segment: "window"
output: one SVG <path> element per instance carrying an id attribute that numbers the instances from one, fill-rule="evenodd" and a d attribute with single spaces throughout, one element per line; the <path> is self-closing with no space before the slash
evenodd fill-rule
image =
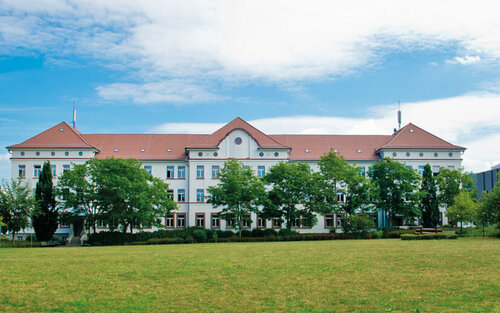
<path id="1" fill-rule="evenodd" d="M 226 228 L 234 228 L 234 224 L 235 222 L 234 218 L 229 218 L 227 219 L 226 220 Z"/>
<path id="2" fill-rule="evenodd" d="M 205 228 L 205 214 L 203 213 L 197 213 L 196 216 L 196 227 L 200 227 Z"/>
<path id="3" fill-rule="evenodd" d="M 265 166 L 258 166 L 258 177 L 264 177 L 265 175 Z"/>
<path id="4" fill-rule="evenodd" d="M 203 153 L 202 152 L 198 152 L 198 156 L 201 157 L 203 156 Z"/>
<path id="5" fill-rule="evenodd" d="M 440 170 L 440 166 L 432 166 L 432 168 L 433 176 L 437 176 L 438 175 Z"/>
<path id="6" fill-rule="evenodd" d="M 54 178 L 56 175 L 56 165 L 51 165 L 52 175 Z"/>
<path id="7" fill-rule="evenodd" d="M 411 156 L 411 153 L 410 152 L 406 152 L 406 156 L 409 157 Z"/>
<path id="8" fill-rule="evenodd" d="M 242 139 L 240 137 L 236 137 L 234 141 L 236 145 L 240 145 L 242 143 Z"/>
<path id="9" fill-rule="evenodd" d="M 197 168 L 197 178 L 204 178 L 204 166 L 202 165 L 198 165 Z"/>
<path id="10" fill-rule="evenodd" d="M 294 218 L 292 222 L 292 228 L 300 228 L 300 218 Z"/>
<path id="11" fill-rule="evenodd" d="M 217 178 L 219 177 L 219 173 L 220 171 L 219 166 L 214 165 L 213 167 L 212 165 L 212 178 Z"/>
<path id="12" fill-rule="evenodd" d="M 265 228 L 267 227 L 267 223 L 265 218 L 258 217 L 257 221 L 258 223 L 258 228 Z"/>
<path id="13" fill-rule="evenodd" d="M 21 178 L 25 178 L 26 176 L 26 166 L 24 165 L 18 165 L 18 177 Z"/>
<path id="14" fill-rule="evenodd" d="M 196 198 L 197 202 L 204 202 L 204 189 L 197 189 Z"/>
<path id="15" fill-rule="evenodd" d="M 325 217 L 325 228 L 333 228 L 334 226 L 334 214 L 327 214 Z"/>
<path id="16" fill-rule="evenodd" d="M 424 155 L 423 151 L 422 153 L 421 151 L 419 154 L 419 157 L 423 157 Z"/>
<path id="17" fill-rule="evenodd" d="M 439 155 L 436 151 L 434 154 L 434 157 L 438 157 Z"/>
<path id="18" fill-rule="evenodd" d="M 410 165 L 406 165 L 405 168 L 410 169 L 412 169 L 412 166 Z"/>
<path id="19" fill-rule="evenodd" d="M 41 165 L 34 165 L 34 177 L 39 177 L 40 175 L 41 169 Z"/>
<path id="20" fill-rule="evenodd" d="M 342 220 L 341 216 L 339 216 L 337 215 L 336 227 L 340 227 L 338 228 L 342 227 Z"/>
<path id="21" fill-rule="evenodd" d="M 185 228 L 186 226 L 186 218 L 185 213 L 180 213 L 178 214 L 177 215 L 177 228 Z"/>
<path id="22" fill-rule="evenodd" d="M 170 189 L 166 191 L 168 192 L 167 193 L 170 199 L 174 199 L 174 190 Z"/>
<path id="23" fill-rule="evenodd" d="M 63 164 L 63 173 L 69 170 L 70 170 L 70 165 L 69 164 L 65 164 L 64 166 Z"/>
<path id="24" fill-rule="evenodd" d="M 418 167 L 418 171 L 420 175 L 423 175 L 424 167 L 426 166 L 422 165 L 419 165 Z"/>
<path id="25" fill-rule="evenodd" d="M 168 228 L 173 228 L 174 226 L 174 215 L 170 214 L 168 215 L 166 215 L 165 220 L 165 227 Z"/>
<path id="26" fill-rule="evenodd" d="M 180 202 L 185 202 L 186 200 L 185 193 L 185 189 L 178 189 L 178 197 L 177 201 Z"/>
<path id="27" fill-rule="evenodd" d="M 365 176 L 365 167 L 361 167 L 358 173 L 363 176 Z"/>
<path id="28" fill-rule="evenodd" d="M 346 198 L 345 195 L 342 191 L 338 190 L 337 193 L 337 201 L 341 203 L 345 203 L 346 202 Z"/>
<path id="29" fill-rule="evenodd" d="M 178 166 L 178 178 L 180 179 L 184 179 L 185 177 L 185 166 Z"/>
<path id="30" fill-rule="evenodd" d="M 213 214 L 212 212 L 211 219 L 211 228 L 220 228 L 220 219 L 218 215 L 219 214 Z"/>
<path id="31" fill-rule="evenodd" d="M 100 228 L 106 228 L 106 222 L 105 224 L 104 220 L 98 220 L 97 223 L 97 227 Z"/>
<path id="32" fill-rule="evenodd" d="M 250 215 L 245 215 L 247 216 L 242 216 L 242 228 L 251 228 L 251 225 L 252 223 Z"/>
<path id="33" fill-rule="evenodd" d="M 174 178 L 174 166 L 167 166 L 166 177 L 169 178 Z"/>
<path id="34" fill-rule="evenodd" d="M 144 166 L 144 168 L 151 176 L 152 172 L 152 166 L 146 165 L 148 166 Z"/>
<path id="35" fill-rule="evenodd" d="M 282 225 L 281 218 L 277 217 L 274 217 L 272 220 L 272 227 L 275 228 L 281 228 L 281 223 Z"/>

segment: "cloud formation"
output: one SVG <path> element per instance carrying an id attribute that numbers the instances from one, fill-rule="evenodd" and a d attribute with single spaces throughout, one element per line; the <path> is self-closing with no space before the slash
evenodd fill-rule
<path id="1" fill-rule="evenodd" d="M 446 60 L 446 63 L 451 64 L 457 64 L 468 65 L 477 63 L 481 60 L 480 56 L 471 56 L 467 55 L 463 57 L 454 57 L 454 58 L 450 60 Z"/>
<path id="2" fill-rule="evenodd" d="M 463 165 L 467 171 L 483 171 L 500 162 L 500 134 L 500 112 L 498 108 L 500 101 L 500 93 L 480 93 L 476 94 L 469 94 L 457 97 L 402 104 L 402 125 L 411 122 L 436 135 L 452 143 L 466 147 L 467 149 L 463 156 Z M 397 108 L 393 105 L 384 105 L 370 108 L 363 116 L 370 116 L 355 118 L 308 116 L 295 116 L 259 119 L 248 121 L 254 126 L 266 133 L 273 134 L 391 134 L 393 128 L 397 126 Z M 158 133 L 210 133 L 221 127 L 223 123 L 168 123 L 153 127 L 152 131 Z M 485 136 L 476 136 L 482 132 Z"/>

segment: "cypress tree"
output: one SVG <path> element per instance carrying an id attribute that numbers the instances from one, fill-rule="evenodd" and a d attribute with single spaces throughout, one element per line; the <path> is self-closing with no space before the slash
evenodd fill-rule
<path id="1" fill-rule="evenodd" d="M 53 235 L 58 227 L 58 210 L 56 204 L 52 179 L 52 172 L 50 162 L 48 161 L 44 163 L 44 164 L 39 176 L 39 180 L 36 186 L 35 197 L 37 203 L 36 207 L 36 211 L 33 217 L 33 226 L 35 230 L 36 236 L 39 241 L 47 241 L 51 240 Z"/>
<path id="2" fill-rule="evenodd" d="M 426 164 L 424 168 L 422 182 L 421 190 L 422 218 L 422 223 L 424 227 L 436 227 L 439 222 L 439 204 L 437 196 L 437 192 L 436 181 L 433 176 L 431 168 L 429 164 Z"/>

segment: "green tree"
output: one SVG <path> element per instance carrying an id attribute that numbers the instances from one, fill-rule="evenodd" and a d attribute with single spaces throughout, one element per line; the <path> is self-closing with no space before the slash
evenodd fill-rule
<path id="1" fill-rule="evenodd" d="M 52 178 L 52 169 L 49 161 L 44 163 L 44 164 L 40 173 L 39 179 L 36 185 L 35 193 L 36 205 L 36 209 L 32 218 L 33 226 L 34 227 L 37 239 L 41 241 L 50 241 L 58 227 L 59 209 L 56 202 Z"/>
<path id="2" fill-rule="evenodd" d="M 417 205 L 418 199 L 418 189 L 420 182 L 420 178 L 414 170 L 407 168 L 402 164 L 389 158 L 386 158 L 374 164 L 370 174 L 372 178 L 373 192 L 376 206 L 384 212 L 388 218 L 387 228 L 391 226 L 392 220 L 395 216 L 400 216 L 407 219 L 412 219 L 420 215 L 420 211 Z"/>
<path id="3" fill-rule="evenodd" d="M 484 224 L 496 223 L 498 228 L 500 228 L 500 180 L 498 180 L 495 186 L 490 193 L 483 192 L 483 195 L 480 202 L 477 215 L 477 219 L 483 226 L 483 234 L 484 232 Z"/>
<path id="4" fill-rule="evenodd" d="M 171 211 L 177 208 L 176 204 L 168 193 L 168 185 L 159 179 L 154 177 L 141 167 L 140 161 L 133 159 L 122 159 L 108 158 L 106 159 L 94 159 L 89 161 L 89 175 L 95 186 L 97 210 L 101 212 L 104 221 L 109 225 L 110 229 L 115 229 L 119 227 L 125 233 L 129 230 L 133 233 L 133 229 L 143 225 L 148 225 L 161 226 L 163 217 Z"/>
<path id="5" fill-rule="evenodd" d="M 334 211 L 337 213 L 344 212 L 349 215 L 359 211 L 365 211 L 370 208 L 371 201 L 370 196 L 371 185 L 369 180 L 360 174 L 362 168 L 351 165 L 342 157 L 332 151 L 321 157 L 319 164 L 321 176 L 324 185 L 320 193 L 324 198 L 324 202 L 326 205 L 325 211 L 330 212 Z M 337 196 L 339 192 L 345 195 L 346 199 L 345 203 L 339 203 Z"/>
<path id="6" fill-rule="evenodd" d="M 4 224 L 3 232 L 8 232 L 12 235 L 13 241 L 15 238 L 15 234 L 30 224 L 29 219 L 33 211 L 35 202 L 29 185 L 23 183 L 19 180 L 17 181 L 13 180 L 9 183 L 4 179 L 0 188 L 0 214 L 3 218 Z"/>
<path id="7" fill-rule="evenodd" d="M 431 168 L 429 164 L 426 164 L 423 172 L 422 179 L 422 183 L 420 195 L 421 196 L 422 216 L 422 223 L 424 227 L 435 227 L 438 225 L 440 216 L 439 211 L 439 204 L 437 196 L 437 190 L 436 181 L 433 176 Z"/>
<path id="8" fill-rule="evenodd" d="M 365 214 L 357 215 L 359 214 L 353 214 L 345 216 L 342 222 L 343 230 L 346 234 L 351 234 L 355 238 L 364 238 L 367 234 L 369 230 L 375 226 L 373 219 L 369 215 Z"/>
<path id="9" fill-rule="evenodd" d="M 473 190 L 474 183 L 470 177 L 467 174 L 463 173 L 459 170 L 452 170 L 442 167 L 439 172 L 436 180 L 439 188 L 438 200 L 440 204 L 444 204 L 447 208 L 451 207 L 454 203 L 454 199 L 459 193 L 462 187 L 466 188 L 471 191 Z"/>
<path id="10" fill-rule="evenodd" d="M 240 237 L 244 221 L 251 222 L 251 212 L 258 212 L 259 205 L 265 196 L 265 189 L 263 184 L 250 169 L 245 169 L 242 163 L 234 159 L 229 159 L 220 171 L 219 177 L 220 181 L 218 185 L 209 187 L 207 192 L 211 195 L 207 201 L 215 207 L 222 207 L 220 214 L 221 219 L 228 221 L 232 221 Z"/>
<path id="11" fill-rule="evenodd" d="M 316 223 L 317 219 L 315 213 L 324 213 L 324 206 L 319 205 L 318 196 L 318 183 L 319 175 L 313 175 L 311 170 L 307 164 L 303 163 L 287 163 L 281 162 L 271 167 L 263 181 L 271 187 L 267 194 L 268 202 L 264 207 L 262 213 L 263 217 L 275 217 L 280 218 L 285 221 L 285 227 L 290 230 L 295 220 L 300 220 L 303 225 L 312 226 Z"/>
<path id="12" fill-rule="evenodd" d="M 66 209 L 71 209 L 75 215 L 84 215 L 87 229 L 96 231 L 96 225 L 98 220 L 102 217 L 100 213 L 97 198 L 97 189 L 88 169 L 88 162 L 84 164 L 74 165 L 73 169 L 65 171 L 58 181 L 57 192 L 63 201 Z"/>
<path id="13" fill-rule="evenodd" d="M 453 203 L 455 203 L 450 207 L 448 209 L 446 213 L 447 217 L 452 221 L 456 222 L 460 222 L 461 228 L 461 234 L 463 229 L 463 223 L 469 222 L 473 222 L 476 215 L 477 204 L 472 198 L 470 192 L 462 190 L 455 196 Z"/>

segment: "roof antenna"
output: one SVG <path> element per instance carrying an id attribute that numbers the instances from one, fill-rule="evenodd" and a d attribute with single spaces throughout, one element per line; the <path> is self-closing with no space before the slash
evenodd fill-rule
<path id="1" fill-rule="evenodd" d="M 75 102 L 73 99 L 73 128 L 77 129 L 76 128 L 76 111 L 75 106 Z"/>
<path id="2" fill-rule="evenodd" d="M 401 128 L 401 113 L 400 106 L 400 102 L 398 99 L 398 130 L 402 129 Z"/>

